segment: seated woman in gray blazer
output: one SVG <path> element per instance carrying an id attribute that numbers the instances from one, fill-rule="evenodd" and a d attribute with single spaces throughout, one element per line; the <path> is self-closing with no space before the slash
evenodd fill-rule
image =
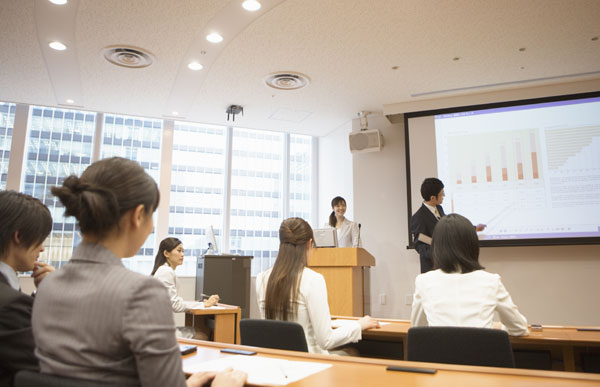
<path id="1" fill-rule="evenodd" d="M 440 219 L 433 232 L 432 253 L 434 270 L 416 276 L 411 318 L 411 326 L 453 326 L 493 328 L 494 312 L 498 312 L 501 321 L 509 334 L 515 336 L 528 335 L 528 322 L 516 307 L 498 275 L 484 271 L 478 260 L 479 256 L 479 244 L 475 229 L 469 219 L 457 214 L 450 214 Z"/>
<path id="2" fill-rule="evenodd" d="M 66 178 L 61 187 L 52 187 L 52 193 L 59 198 L 65 209 L 65 215 L 75 217 L 83 237 L 69 262 L 44 281 L 39 288 L 33 308 L 32 325 L 41 372 L 88 380 L 100 380 L 109 384 L 123 386 L 200 386 L 214 378 L 213 384 L 240 386 L 244 384 L 245 374 L 230 371 L 221 375 L 196 373 L 186 381 L 182 368 L 181 355 L 175 337 L 175 328 L 169 298 L 163 285 L 156 279 L 130 271 L 122 264 L 121 259 L 135 255 L 153 229 L 153 213 L 159 204 L 159 192 L 156 184 L 140 165 L 130 160 L 114 157 L 95 162 L 84 171 L 80 178 L 73 175 Z"/>

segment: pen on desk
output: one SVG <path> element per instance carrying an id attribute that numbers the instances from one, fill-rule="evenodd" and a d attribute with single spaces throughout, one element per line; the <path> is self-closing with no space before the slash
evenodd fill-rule
<path id="1" fill-rule="evenodd" d="M 288 376 L 284 368 L 285 365 L 281 363 L 278 363 L 279 368 L 283 375 L 285 379 L 288 379 Z"/>

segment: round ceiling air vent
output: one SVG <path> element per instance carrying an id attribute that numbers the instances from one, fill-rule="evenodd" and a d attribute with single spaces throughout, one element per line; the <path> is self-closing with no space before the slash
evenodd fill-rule
<path id="1" fill-rule="evenodd" d="M 105 59 L 111 63 L 120 66 L 130 68 L 142 68 L 150 66 L 154 60 L 152 55 L 138 48 L 118 46 L 111 46 L 103 49 L 102 53 Z"/>
<path id="2" fill-rule="evenodd" d="M 279 72 L 268 75 L 265 79 L 265 83 L 270 87 L 281 90 L 294 90 L 302 88 L 306 86 L 310 83 L 310 79 L 307 76 L 300 73 L 292 72 Z"/>

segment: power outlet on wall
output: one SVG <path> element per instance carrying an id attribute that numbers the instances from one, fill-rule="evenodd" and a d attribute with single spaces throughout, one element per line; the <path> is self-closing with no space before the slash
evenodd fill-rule
<path id="1" fill-rule="evenodd" d="M 386 305 L 387 299 L 387 295 L 384 293 L 380 294 L 379 297 L 380 305 Z"/>
<path id="2" fill-rule="evenodd" d="M 407 294 L 405 297 L 405 304 L 408 305 L 412 305 L 413 297 L 413 295 L 411 294 Z"/>

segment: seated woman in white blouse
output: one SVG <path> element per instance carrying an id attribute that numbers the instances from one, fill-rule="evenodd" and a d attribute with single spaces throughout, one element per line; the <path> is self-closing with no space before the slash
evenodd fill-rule
<path id="1" fill-rule="evenodd" d="M 322 275 L 306 267 L 308 256 L 312 248 L 313 233 L 309 224 L 301 218 L 290 218 L 283 221 L 279 230 L 280 246 L 275 265 L 257 276 L 256 288 L 261 318 L 298 322 L 303 327 L 310 353 L 328 354 L 330 350 L 348 343 L 356 342 L 362 338 L 362 330 L 378 327 L 380 323 L 368 316 L 344 325 L 336 329 L 331 328 L 331 318 L 327 298 L 327 290 L 325 281 Z"/>
<path id="2" fill-rule="evenodd" d="M 506 332 L 514 336 L 528 335 L 528 326 L 526 318 L 521 314 L 502 283 L 499 275 L 484 271 L 478 260 L 479 256 L 479 243 L 473 224 L 466 218 L 456 213 L 441 218 L 433 231 L 432 254 L 435 270 L 417 276 L 415 283 L 415 290 L 411 316 L 411 326 L 452 326 L 493 328 L 493 315 L 497 311 Z"/>
<path id="3" fill-rule="evenodd" d="M 337 233 L 337 239 L 338 247 L 359 247 L 361 246 L 359 238 L 359 228 L 357 223 L 345 218 L 346 207 L 347 208 L 345 199 L 339 196 L 332 199 L 331 206 L 333 210 L 329 217 L 329 222 L 324 226 L 335 228 Z"/>
<path id="4" fill-rule="evenodd" d="M 158 252 L 155 258 L 154 268 L 151 275 L 158 279 L 164 284 L 168 291 L 172 306 L 173 312 L 185 312 L 191 309 L 198 309 L 212 306 L 217 304 L 219 300 L 219 295 L 211 295 L 210 298 L 202 302 L 194 301 L 184 301 L 182 297 L 178 294 L 177 279 L 175 272 L 176 267 L 183 263 L 184 254 L 184 250 L 182 242 L 178 238 L 170 237 L 161 241 Z"/>

